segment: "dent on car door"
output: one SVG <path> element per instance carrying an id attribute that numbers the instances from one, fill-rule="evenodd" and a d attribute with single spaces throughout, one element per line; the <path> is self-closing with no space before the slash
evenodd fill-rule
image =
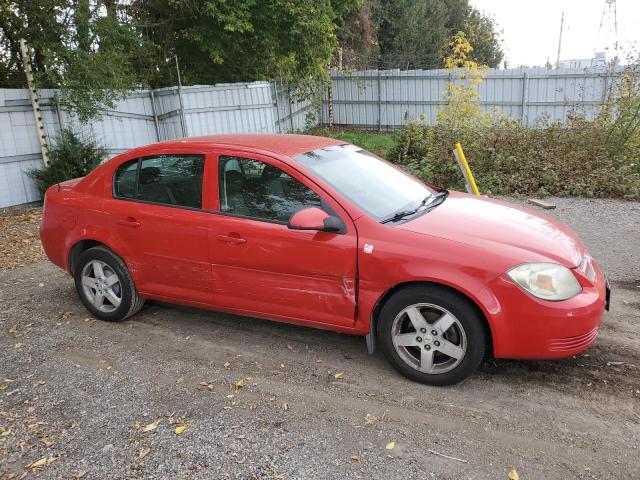
<path id="1" fill-rule="evenodd" d="M 211 303 L 213 296 L 211 290 L 212 275 L 208 250 L 208 227 L 211 215 L 202 208 L 205 155 L 188 153 L 166 153 L 164 154 L 129 160 L 115 170 L 113 196 L 110 202 L 114 228 L 121 240 L 126 243 L 128 251 L 137 269 L 138 288 L 142 293 L 193 302 Z"/>
<path id="2" fill-rule="evenodd" d="M 320 324 L 353 325 L 355 310 L 356 234 L 349 218 L 334 201 L 313 191 L 312 184 L 283 163 L 264 157 L 235 155 L 220 155 L 218 162 L 218 177 L 220 213 L 216 216 L 211 233 L 211 250 L 215 280 L 215 303 L 223 308 L 292 320 L 298 320 Z M 286 227 L 290 216 L 301 209 L 314 206 L 322 208 L 330 213 L 339 215 L 345 224 L 344 232 L 338 233 L 293 230 Z"/>

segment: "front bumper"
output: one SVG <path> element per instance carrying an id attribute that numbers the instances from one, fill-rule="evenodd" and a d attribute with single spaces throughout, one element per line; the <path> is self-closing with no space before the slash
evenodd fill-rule
<path id="1" fill-rule="evenodd" d="M 487 288 L 494 296 L 495 302 L 488 316 L 492 331 L 494 354 L 495 358 L 542 359 L 551 359 L 572 356 L 584 350 L 596 339 L 602 320 L 604 311 L 608 306 L 609 286 L 598 268 L 595 281 L 582 283 L 582 292 L 571 299 L 555 302 L 545 301 L 532 296 L 513 283 L 509 278 L 503 275 L 494 280 Z"/>

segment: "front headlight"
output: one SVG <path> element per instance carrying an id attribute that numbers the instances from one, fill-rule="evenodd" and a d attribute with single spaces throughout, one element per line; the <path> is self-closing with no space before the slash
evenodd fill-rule
<path id="1" fill-rule="evenodd" d="M 507 274 L 512 280 L 534 296 L 545 300 L 556 301 L 565 300 L 574 296 L 581 292 L 581 287 L 573 273 L 567 268 L 561 265 L 553 263 L 533 263 L 518 266 L 508 271 Z"/>

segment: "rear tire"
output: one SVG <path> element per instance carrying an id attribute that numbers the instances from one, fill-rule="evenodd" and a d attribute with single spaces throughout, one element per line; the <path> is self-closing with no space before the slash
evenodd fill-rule
<path id="1" fill-rule="evenodd" d="M 473 373 L 480 364 L 486 351 L 487 337 L 483 319 L 477 310 L 466 297 L 444 287 L 436 286 L 412 286 L 398 291 L 386 302 L 381 310 L 377 327 L 377 332 L 383 352 L 392 366 L 409 379 L 426 384 L 441 386 L 458 383 Z"/>
<path id="2" fill-rule="evenodd" d="M 74 276 L 76 290 L 81 301 L 93 316 L 99 319 L 107 321 L 121 321 L 138 312 L 144 304 L 145 300 L 138 294 L 133 281 L 123 260 L 106 247 L 99 246 L 91 248 L 82 253 L 77 261 Z"/>

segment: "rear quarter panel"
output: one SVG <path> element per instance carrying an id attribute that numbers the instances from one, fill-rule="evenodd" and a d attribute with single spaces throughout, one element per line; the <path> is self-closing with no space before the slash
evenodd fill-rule
<path id="1" fill-rule="evenodd" d="M 82 240 L 93 240 L 104 244 L 127 261 L 126 250 L 113 233 L 107 227 L 106 217 L 108 213 L 104 211 L 104 169 L 100 167 L 88 176 L 82 179 L 77 179 L 50 187 L 45 194 L 44 212 L 40 228 L 40 235 L 43 248 L 50 261 L 70 274 L 70 253 L 73 246 Z"/>

